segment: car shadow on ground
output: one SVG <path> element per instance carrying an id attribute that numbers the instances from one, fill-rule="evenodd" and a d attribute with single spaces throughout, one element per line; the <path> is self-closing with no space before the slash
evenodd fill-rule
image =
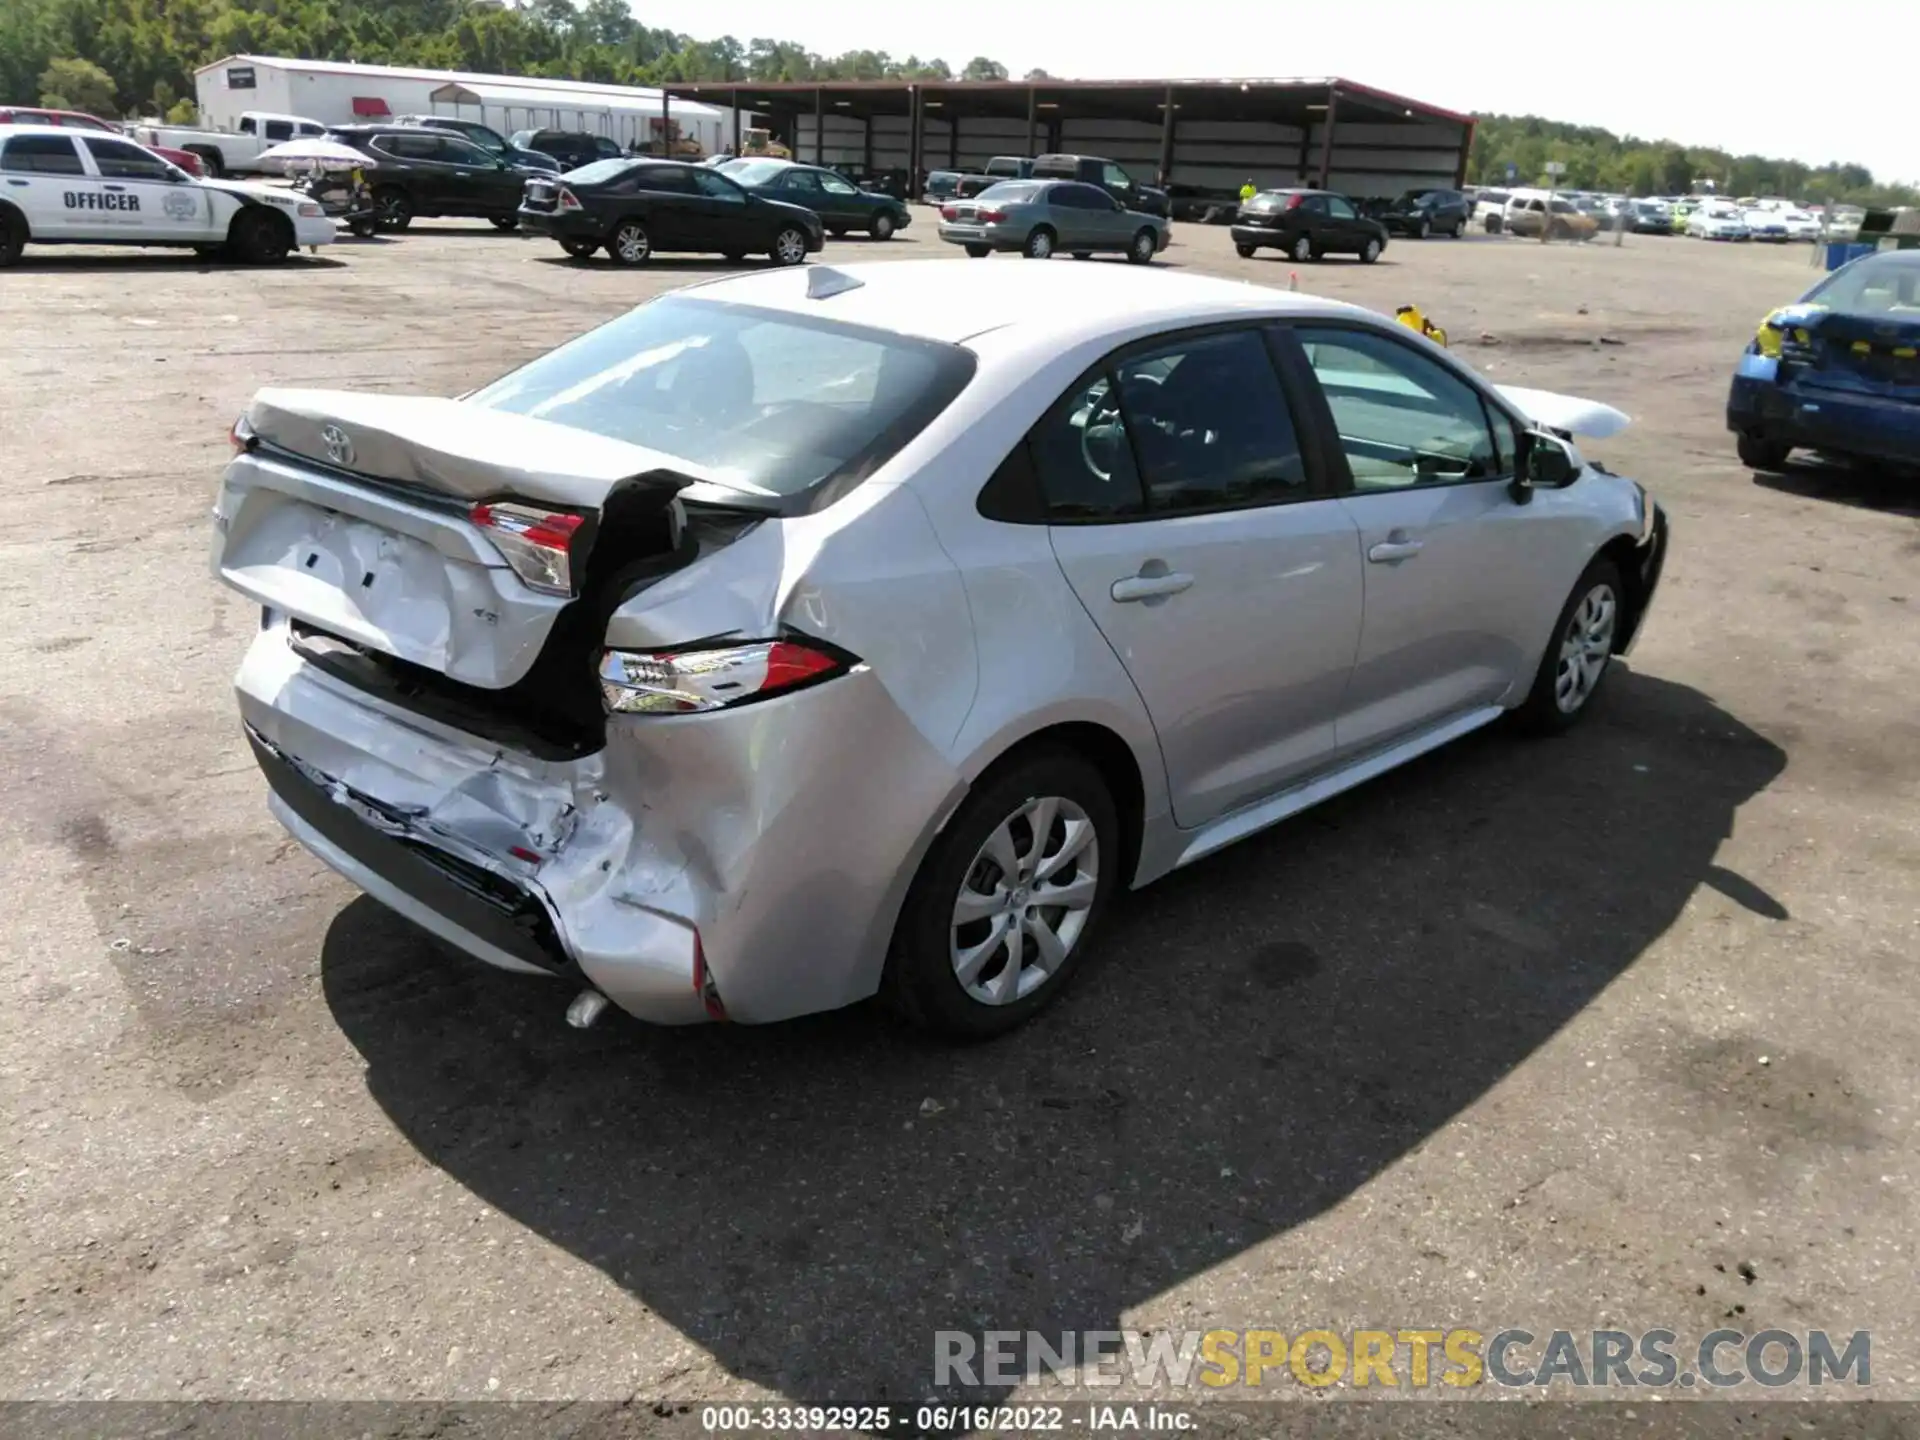
<path id="1" fill-rule="evenodd" d="M 1889 467 L 1828 461 L 1816 457 L 1796 455 L 1780 472 L 1753 471 L 1754 482 L 1766 488 L 1806 498 L 1857 507 L 1920 516 L 1920 473 L 1910 472 L 1904 475 Z"/>
<path id="2" fill-rule="evenodd" d="M 535 257 L 536 263 L 594 271 L 602 270 L 628 272 L 638 274 L 652 271 L 710 273 L 732 273 L 741 271 L 782 268 L 766 256 L 749 254 L 736 261 L 717 255 L 688 255 L 654 256 L 639 265 L 630 266 L 614 261 L 603 251 L 582 259 L 569 256 L 555 248 L 552 254 Z M 824 263 L 819 256 L 809 256 L 809 264 Z"/>
<path id="3" fill-rule="evenodd" d="M 30 246 L 11 271 L 23 274 L 39 271 L 64 274 L 127 272 L 134 273 L 189 267 L 202 272 L 235 271 L 269 272 L 280 269 L 344 269 L 346 262 L 324 255 L 311 255 L 302 251 L 280 263 L 263 265 L 216 256 L 202 256 L 190 250 L 152 249 L 128 253 L 69 255 L 56 254 Z"/>
<path id="4" fill-rule="evenodd" d="M 923 1398 L 932 1379 L 935 1330 L 1111 1330 L 1134 1306 L 1322 1213 L 1434 1134 L 1569 1022 L 1671 925 L 1701 882 L 1770 913 L 1779 903 L 1714 861 L 1740 806 L 1782 772 L 1784 753 L 1694 689 L 1621 670 L 1588 723 L 1564 739 L 1525 742 L 1496 727 L 1126 899 L 1071 995 L 1023 1031 L 990 1045 L 954 1049 L 898 1030 L 868 1007 L 780 1026 L 657 1031 L 615 1018 L 582 1035 L 561 1023 L 568 992 L 440 955 L 410 926 L 364 898 L 339 913 L 323 945 L 323 991 L 343 1033 L 365 1058 L 370 1092 L 419 1152 L 502 1213 L 603 1271 L 737 1376 L 804 1400 Z"/>

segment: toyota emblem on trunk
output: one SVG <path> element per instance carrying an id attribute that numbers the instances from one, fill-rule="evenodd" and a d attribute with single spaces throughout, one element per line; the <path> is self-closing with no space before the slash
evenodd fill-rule
<path id="1" fill-rule="evenodd" d="M 322 429 L 320 437 L 325 447 L 329 460 L 336 465 L 350 466 L 354 459 L 354 450 L 351 441 L 345 432 L 336 425 L 329 424 Z"/>

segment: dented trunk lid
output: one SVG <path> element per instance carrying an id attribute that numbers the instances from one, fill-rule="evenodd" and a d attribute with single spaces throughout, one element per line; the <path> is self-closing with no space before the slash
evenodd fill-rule
<path id="1" fill-rule="evenodd" d="M 261 604 L 369 651 L 484 689 L 504 689 L 527 678 L 562 613 L 579 595 L 605 507 L 613 493 L 678 513 L 674 497 L 695 479 L 659 452 L 553 423 L 439 398 L 270 389 L 259 392 L 244 421 L 252 436 L 226 470 L 215 512 L 215 576 Z M 524 581 L 472 512 L 480 502 L 514 504 L 583 517 L 573 539 L 572 593 L 547 593 Z"/>

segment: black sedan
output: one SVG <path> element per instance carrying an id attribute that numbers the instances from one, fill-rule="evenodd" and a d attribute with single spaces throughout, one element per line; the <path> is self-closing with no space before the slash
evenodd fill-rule
<path id="1" fill-rule="evenodd" d="M 810 210 L 750 193 L 713 167 L 643 158 L 601 160 L 556 177 L 537 177 L 528 183 L 517 215 L 523 228 L 554 237 L 571 257 L 585 260 L 603 247 L 618 264 L 643 265 L 657 252 L 717 252 L 736 262 L 750 254 L 766 254 L 777 264 L 796 265 L 824 247 L 824 231 L 820 218 Z"/>
<path id="2" fill-rule="evenodd" d="M 1469 221 L 1472 206 L 1463 193 L 1455 189 L 1430 188 L 1408 191 L 1381 211 L 1377 217 L 1391 232 L 1402 233 L 1423 239 L 1435 234 L 1459 237 Z"/>
<path id="3" fill-rule="evenodd" d="M 770 158 L 736 158 L 715 167 L 749 191 L 770 199 L 801 206 L 817 214 L 828 231 L 837 237 L 858 229 L 883 242 L 912 222 L 907 205 L 890 195 L 863 190 L 833 170 Z"/>
<path id="4" fill-rule="evenodd" d="M 1366 263 L 1374 263 L 1388 244 L 1388 232 L 1380 222 L 1363 216 L 1348 197 L 1329 191 L 1293 189 L 1261 192 L 1242 205 L 1230 232 L 1238 255 L 1249 259 L 1261 248 L 1277 248 L 1299 262 L 1317 260 L 1329 253 L 1353 253 Z"/>

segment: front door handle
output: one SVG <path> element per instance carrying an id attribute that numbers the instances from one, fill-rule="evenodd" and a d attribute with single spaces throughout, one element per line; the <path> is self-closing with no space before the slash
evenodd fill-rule
<path id="1" fill-rule="evenodd" d="M 1419 553 L 1425 547 L 1422 541 L 1411 539 L 1389 540 L 1375 544 L 1367 552 L 1368 561 L 1375 563 L 1388 563 L 1409 558 Z"/>
<path id="2" fill-rule="evenodd" d="M 105 191 L 119 193 L 124 192 L 125 186 L 114 184 L 107 184 L 102 187 Z"/>
<path id="3" fill-rule="evenodd" d="M 1188 589 L 1194 584 L 1194 577 L 1184 573 L 1173 572 L 1154 575 L 1137 575 L 1114 581 L 1109 592 L 1113 600 L 1122 603 L 1143 601 L 1175 595 Z"/>

